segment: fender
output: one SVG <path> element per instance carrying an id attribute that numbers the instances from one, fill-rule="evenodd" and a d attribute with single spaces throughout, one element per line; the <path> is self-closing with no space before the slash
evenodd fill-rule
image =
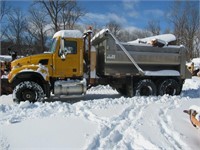
<path id="1" fill-rule="evenodd" d="M 11 83 L 13 87 L 20 83 L 20 82 L 25 81 L 33 81 L 39 84 L 43 89 L 47 97 L 51 96 L 50 95 L 50 90 L 49 77 L 48 70 L 45 66 L 38 64 L 40 65 L 26 65 L 12 69 L 8 76 L 8 79 L 10 83 Z"/>
<path id="2" fill-rule="evenodd" d="M 30 65 L 16 66 L 11 70 L 8 76 L 8 80 L 11 84 L 16 77 L 17 76 L 19 77 L 20 74 L 27 73 L 31 74 L 34 73 L 32 74 L 36 73 L 41 75 L 43 79 L 43 80 L 48 81 L 49 81 L 49 77 L 48 68 L 40 64 L 38 65 Z"/>

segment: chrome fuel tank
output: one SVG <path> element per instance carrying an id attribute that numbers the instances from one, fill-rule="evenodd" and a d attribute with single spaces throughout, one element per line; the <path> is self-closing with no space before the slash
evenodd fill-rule
<path id="1" fill-rule="evenodd" d="M 54 94 L 58 96 L 59 95 L 82 95 L 86 93 L 86 80 L 84 79 L 82 80 L 60 80 L 55 82 L 54 87 Z"/>

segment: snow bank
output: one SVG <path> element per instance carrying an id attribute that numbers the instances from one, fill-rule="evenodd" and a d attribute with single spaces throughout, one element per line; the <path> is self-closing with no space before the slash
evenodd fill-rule
<path id="1" fill-rule="evenodd" d="M 75 103 L 74 104 L 75 99 L 68 98 L 58 99 L 61 101 L 50 100 L 52 101 L 43 103 L 39 102 L 33 104 L 28 102 L 28 101 L 17 104 L 12 103 L 12 95 L 0 96 L 0 149 L 75 149 L 160 149 L 181 149 L 186 150 L 199 149 L 200 145 L 200 131 L 192 126 L 189 120 L 189 116 L 182 111 L 187 109 L 192 105 L 200 106 L 200 80 L 198 77 L 194 77 L 185 81 L 182 94 L 179 96 L 171 96 L 167 95 L 154 97 L 138 97 L 128 98 L 122 97 L 114 90 L 108 86 L 98 86 L 90 89 L 87 93 L 86 97 L 77 99 L 80 101 Z"/>

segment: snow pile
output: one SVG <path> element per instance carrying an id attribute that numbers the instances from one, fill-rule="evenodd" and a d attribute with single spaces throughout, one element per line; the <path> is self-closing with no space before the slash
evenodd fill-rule
<path id="1" fill-rule="evenodd" d="M 194 70 L 196 70 L 200 69 L 200 58 L 193 58 L 191 61 L 186 64 L 188 67 L 191 66 L 192 63 L 194 63 Z"/>
<path id="2" fill-rule="evenodd" d="M 162 41 L 166 45 L 170 42 L 172 42 L 176 40 L 176 39 L 175 35 L 171 34 L 161 34 L 163 35 L 159 35 L 143 38 L 144 39 L 139 39 L 132 41 L 126 42 L 130 44 L 143 43 L 148 43 L 150 41 L 154 40 L 158 40 L 158 39 Z"/>
<path id="3" fill-rule="evenodd" d="M 0 55 L 0 62 L 10 62 L 12 59 L 13 58 L 9 55 Z"/>
<path id="4" fill-rule="evenodd" d="M 191 98 L 200 98 L 200 86 L 199 82 L 200 78 L 198 77 L 193 77 L 193 80 L 186 80 L 184 84 L 184 93 L 183 91 L 182 96 L 186 96 L 185 97 L 187 96 Z"/>
<path id="5" fill-rule="evenodd" d="M 182 111 L 189 108 L 192 105 L 200 106 L 200 78 L 194 77 L 185 81 L 182 94 L 179 96 L 169 96 L 169 95 L 150 97 L 140 97 L 126 98 L 121 96 L 114 90 L 108 86 L 98 86 L 90 89 L 85 97 L 76 99 L 69 98 L 55 99 L 45 103 L 37 102 L 33 104 L 26 101 L 19 104 L 13 104 L 11 95 L 0 97 L 0 149 L 73 149 L 160 149 L 181 149 L 186 150 L 198 149 L 200 146 L 200 130 L 193 127 L 189 120 L 189 116 Z M 73 103 L 78 100 L 80 102 Z"/>
<path id="6" fill-rule="evenodd" d="M 194 70 L 196 70 L 200 69 L 200 58 L 195 58 L 191 61 L 194 63 Z"/>

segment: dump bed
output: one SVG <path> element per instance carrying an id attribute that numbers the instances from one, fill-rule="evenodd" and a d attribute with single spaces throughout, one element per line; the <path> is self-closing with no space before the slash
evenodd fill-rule
<path id="1" fill-rule="evenodd" d="M 167 46 L 159 47 L 153 46 L 149 44 L 140 44 L 120 43 L 112 34 L 109 30 L 105 29 L 94 36 L 92 40 L 92 45 L 96 48 L 97 58 L 97 65 L 96 67 L 97 75 L 104 76 L 125 76 L 129 75 L 134 76 L 141 76 L 139 75 L 148 76 L 181 76 L 181 78 L 186 78 L 190 76 L 186 68 L 186 49 L 182 46 Z"/>

